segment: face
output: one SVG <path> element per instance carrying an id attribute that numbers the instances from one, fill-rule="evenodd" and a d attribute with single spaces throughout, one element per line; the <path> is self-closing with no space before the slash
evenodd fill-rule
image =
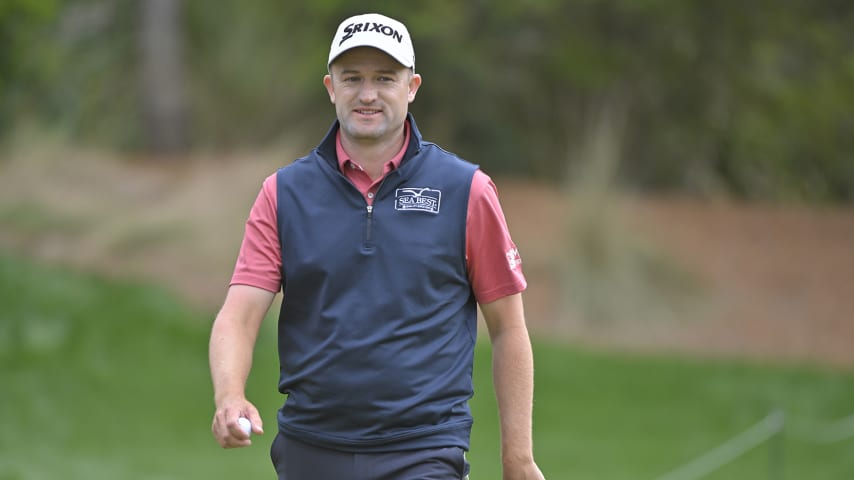
<path id="1" fill-rule="evenodd" d="M 421 83 L 421 76 L 414 73 L 380 50 L 368 47 L 350 49 L 337 58 L 331 66 L 329 75 L 324 76 L 324 82 L 341 125 L 341 132 L 348 140 L 361 143 L 378 143 L 396 140 L 401 131 L 408 111 L 408 104 L 412 102 Z"/>

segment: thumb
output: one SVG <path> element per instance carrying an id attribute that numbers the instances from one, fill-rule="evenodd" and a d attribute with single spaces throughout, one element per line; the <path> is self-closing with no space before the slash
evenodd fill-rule
<path id="1" fill-rule="evenodd" d="M 260 416 L 256 411 L 252 411 L 247 417 L 251 423 L 252 432 L 259 435 L 264 433 L 263 426 L 263 422 Z"/>

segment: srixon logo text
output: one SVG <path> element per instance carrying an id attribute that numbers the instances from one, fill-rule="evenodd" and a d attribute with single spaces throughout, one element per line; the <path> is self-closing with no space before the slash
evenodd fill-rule
<path id="1" fill-rule="evenodd" d="M 344 28 L 345 34 L 339 43 L 339 46 L 354 35 L 354 34 L 362 32 L 377 32 L 392 37 L 400 43 L 403 41 L 403 35 L 396 30 L 389 26 L 373 22 L 367 22 L 363 23 L 356 23 L 348 25 Z"/>

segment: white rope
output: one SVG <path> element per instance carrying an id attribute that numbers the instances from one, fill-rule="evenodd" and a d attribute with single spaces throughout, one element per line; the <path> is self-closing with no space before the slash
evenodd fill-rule
<path id="1" fill-rule="evenodd" d="M 735 459 L 766 441 L 783 430 L 785 419 L 782 411 L 774 411 L 758 423 L 719 446 L 690 462 L 658 478 L 657 480 L 693 480 L 701 478 L 731 462 Z"/>
<path id="2" fill-rule="evenodd" d="M 822 427 L 797 428 L 794 432 L 798 439 L 820 444 L 829 444 L 841 442 L 850 439 L 854 438 L 854 414 Z"/>

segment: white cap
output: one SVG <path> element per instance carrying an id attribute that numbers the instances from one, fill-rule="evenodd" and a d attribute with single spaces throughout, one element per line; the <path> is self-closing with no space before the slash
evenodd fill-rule
<path id="1" fill-rule="evenodd" d="M 372 13 L 353 16 L 343 21 L 339 26 L 331 44 L 328 66 L 340 55 L 349 49 L 366 46 L 376 48 L 385 52 L 404 66 L 410 68 L 414 68 L 414 51 L 409 33 L 406 27 L 398 21 L 379 14 Z"/>

